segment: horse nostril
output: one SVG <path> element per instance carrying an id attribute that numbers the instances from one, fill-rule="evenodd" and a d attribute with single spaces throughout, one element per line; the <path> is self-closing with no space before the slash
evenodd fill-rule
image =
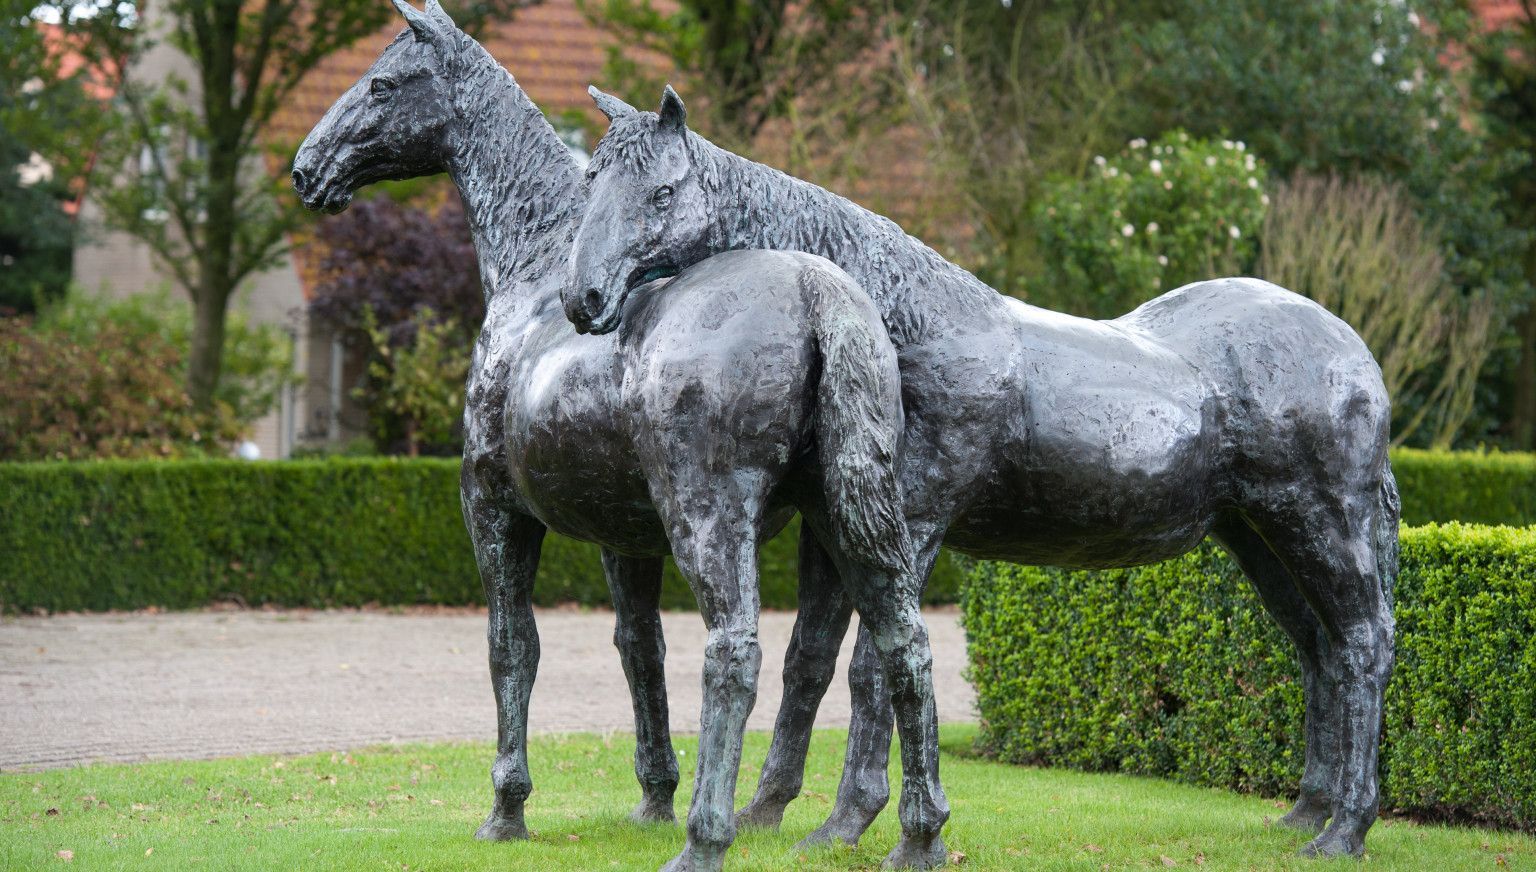
<path id="1" fill-rule="evenodd" d="M 584 306 L 585 313 L 589 318 L 594 317 L 601 311 L 602 301 L 601 295 L 597 289 L 591 288 L 586 291 L 584 297 Z"/>
<path id="2" fill-rule="evenodd" d="M 292 173 L 293 184 L 296 191 L 301 197 L 306 196 L 308 192 L 309 180 L 305 173 L 299 169 L 294 169 Z"/>

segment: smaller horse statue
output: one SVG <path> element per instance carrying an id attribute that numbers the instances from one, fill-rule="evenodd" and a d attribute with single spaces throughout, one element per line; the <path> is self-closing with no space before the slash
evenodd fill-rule
<path id="1" fill-rule="evenodd" d="M 574 246 L 564 305 L 575 325 L 597 332 L 621 327 L 651 271 L 680 269 L 735 248 L 795 250 L 822 255 L 845 269 L 877 303 L 900 360 L 906 425 L 900 466 L 906 515 L 924 578 L 943 543 L 971 556 L 1074 568 L 1124 567 L 1176 557 L 1212 535 L 1232 554 L 1300 655 L 1306 747 L 1300 796 L 1283 823 L 1316 835 L 1303 854 L 1359 856 L 1378 809 L 1377 758 L 1383 701 L 1394 654 L 1390 589 L 1397 570 L 1398 498 L 1387 454 L 1390 403 L 1378 365 L 1352 328 L 1310 300 L 1266 282 L 1243 278 L 1198 282 L 1170 292 L 1113 321 L 1094 321 L 1043 310 L 1003 296 L 883 218 L 825 190 L 730 153 L 688 130 L 682 100 L 668 87 L 656 114 L 599 102 L 612 121 L 588 168 L 589 197 Z M 811 840 L 856 841 L 885 803 L 890 708 L 876 695 L 859 700 L 837 804 Z M 784 704 L 756 795 L 742 819 L 775 825 L 800 785 L 805 749 L 786 741 L 816 704 L 809 700 Z M 906 843 L 935 839 L 943 818 L 907 778 L 899 811 Z M 795 637 L 818 638 L 847 623 L 845 610 L 800 611 Z M 889 643 L 861 629 L 853 671 L 868 676 Z M 875 681 L 850 683 L 875 695 Z"/>
<path id="2" fill-rule="evenodd" d="M 871 580 L 859 594 L 870 619 L 905 647 L 903 684 L 915 692 L 932 687 L 894 464 L 902 417 L 895 353 L 871 300 L 837 266 L 812 255 L 789 252 L 734 252 L 698 263 L 625 311 L 625 330 L 604 336 L 580 336 L 564 318 L 560 302 L 571 240 L 582 201 L 579 172 L 563 142 L 509 74 L 429 0 L 425 13 L 394 0 L 408 26 L 314 127 L 294 159 L 293 184 L 307 207 L 333 213 L 344 210 L 357 188 L 378 181 L 448 172 L 464 200 L 488 302 L 467 385 L 461 501 L 487 596 L 490 669 L 499 717 L 493 808 L 476 836 L 497 840 L 528 838 L 523 806 L 533 787 L 526 756 L 528 704 L 540 650 L 530 600 L 542 539 L 549 529 L 599 544 L 616 612 L 615 636 L 635 705 L 642 820 L 670 820 L 678 770 L 668 734 L 658 598 L 663 556 L 672 554 L 697 597 L 708 631 L 697 775 L 685 846 L 668 870 L 719 870 L 736 830 L 731 808 L 745 722 L 754 702 L 759 662 L 757 548 L 800 510 L 818 538 L 807 551 L 836 559 L 842 577 Z M 841 601 L 838 573 L 813 573 L 801 599 Z"/>

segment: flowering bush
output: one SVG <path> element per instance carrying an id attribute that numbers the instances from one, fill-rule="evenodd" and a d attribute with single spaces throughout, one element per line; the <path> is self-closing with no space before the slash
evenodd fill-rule
<path id="1" fill-rule="evenodd" d="M 1058 302 L 1074 313 L 1101 318 L 1117 316 L 1161 292 L 1192 281 L 1240 273 L 1250 269 L 1256 255 L 1256 238 L 1269 202 L 1264 165 L 1240 142 L 1199 140 L 1175 130 L 1152 142 L 1137 138 L 1115 158 L 1097 157 L 1086 178 L 1057 179 L 1047 184 L 1034 220 L 1045 264 L 1043 276 L 1026 288 L 1028 295 Z"/>

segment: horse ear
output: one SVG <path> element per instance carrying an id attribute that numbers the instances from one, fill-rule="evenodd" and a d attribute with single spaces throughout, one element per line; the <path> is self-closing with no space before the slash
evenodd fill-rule
<path id="1" fill-rule="evenodd" d="M 418 39 L 440 49 L 452 48 L 452 35 L 457 29 L 434 0 L 427 4 L 427 13 L 419 12 L 405 0 L 392 0 L 393 4 L 405 19 L 407 23 Z M 434 6 L 438 7 L 436 16 L 432 11 Z"/>
<path id="2" fill-rule="evenodd" d="M 418 37 L 425 39 L 430 37 L 430 25 L 425 16 L 404 0 L 392 0 L 392 3 Z"/>
<path id="3" fill-rule="evenodd" d="M 588 92 L 601 112 L 611 121 L 635 113 L 637 110 L 623 100 L 603 92 L 595 86 L 589 85 Z"/>
<path id="4" fill-rule="evenodd" d="M 667 85 L 664 91 L 659 111 L 661 129 L 667 129 L 682 133 L 686 132 L 686 110 L 682 100 L 671 86 Z"/>
<path id="5" fill-rule="evenodd" d="M 438 1 L 439 0 L 427 0 L 425 9 L 426 13 L 437 25 L 453 30 L 458 30 L 458 27 Z"/>

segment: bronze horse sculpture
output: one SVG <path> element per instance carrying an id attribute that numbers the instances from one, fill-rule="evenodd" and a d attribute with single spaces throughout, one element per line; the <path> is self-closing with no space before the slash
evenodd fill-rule
<path id="1" fill-rule="evenodd" d="M 620 328 L 658 292 L 641 281 L 735 249 L 797 250 L 822 255 L 848 271 L 878 305 L 900 362 L 905 430 L 899 466 L 908 524 L 924 579 L 942 544 L 975 556 L 1077 568 L 1126 567 L 1179 556 L 1210 534 L 1233 555 L 1299 653 L 1306 703 L 1306 754 L 1299 798 L 1283 822 L 1317 835 L 1302 850 L 1309 855 L 1359 855 L 1378 810 L 1377 757 L 1382 701 L 1393 660 L 1392 584 L 1396 573 L 1399 503 L 1387 455 L 1390 405 L 1378 367 L 1362 341 L 1345 323 L 1302 296 L 1256 279 L 1225 279 L 1185 285 L 1111 321 L 1092 321 L 1043 310 L 1000 295 L 890 222 L 830 192 L 722 150 L 687 129 L 683 101 L 668 87 L 658 113 L 636 111 L 607 97 L 598 101 L 612 123 L 588 167 L 589 196 L 573 250 L 564 308 L 576 327 L 598 334 Z M 887 801 L 886 770 L 891 718 L 873 655 L 888 643 L 861 631 L 852 673 L 856 714 L 836 806 L 812 839 L 855 842 Z M 756 796 L 740 816 L 747 823 L 776 825 L 801 784 L 807 724 L 826 685 L 827 669 L 803 668 L 797 681 L 786 673 L 786 698 Z M 929 843 L 943 822 L 923 789 L 906 778 L 900 809 L 905 843 Z M 839 638 L 846 629 L 849 603 L 799 613 L 795 640 Z M 788 662 L 813 660 L 837 649 L 818 640 L 814 651 L 791 651 Z M 901 753 L 928 759 L 933 748 L 910 751 L 904 729 Z"/>
<path id="2" fill-rule="evenodd" d="M 635 818 L 670 821 L 678 774 L 668 729 L 661 632 L 657 606 L 663 556 L 670 553 L 694 590 L 709 629 L 697 779 L 686 848 L 666 869 L 719 869 L 736 827 L 731 806 L 745 720 L 756 696 L 757 547 L 800 510 L 825 546 L 807 545 L 865 584 L 853 596 L 869 603 L 865 620 L 905 646 L 898 673 L 910 699 L 932 698 L 924 628 L 916 608 L 917 585 L 894 466 L 902 418 L 895 355 L 872 302 L 838 267 L 811 254 L 737 251 L 706 260 L 663 283 L 667 290 L 629 308 L 626 330 L 604 338 L 578 336 L 561 310 L 565 268 L 582 201 L 579 170 L 564 144 L 512 77 L 429 0 L 425 13 L 393 0 L 409 25 L 316 125 L 295 157 L 293 184 L 307 207 L 339 213 L 358 188 L 377 181 L 447 172 L 461 192 L 474 240 L 488 304 L 467 387 L 461 500 L 489 605 L 488 643 L 499 720 L 493 809 L 476 835 L 491 839 L 527 838 L 523 805 L 532 788 L 526 756 L 528 701 L 540 650 L 530 599 L 542 538 L 549 529 L 599 544 L 616 612 L 615 639 L 633 695 L 637 725 L 636 772 L 645 794 Z M 810 581 L 839 586 L 840 574 L 825 571 Z M 844 593 L 807 590 L 805 595 L 840 602 Z M 908 718 L 932 730 L 932 708 Z"/>

